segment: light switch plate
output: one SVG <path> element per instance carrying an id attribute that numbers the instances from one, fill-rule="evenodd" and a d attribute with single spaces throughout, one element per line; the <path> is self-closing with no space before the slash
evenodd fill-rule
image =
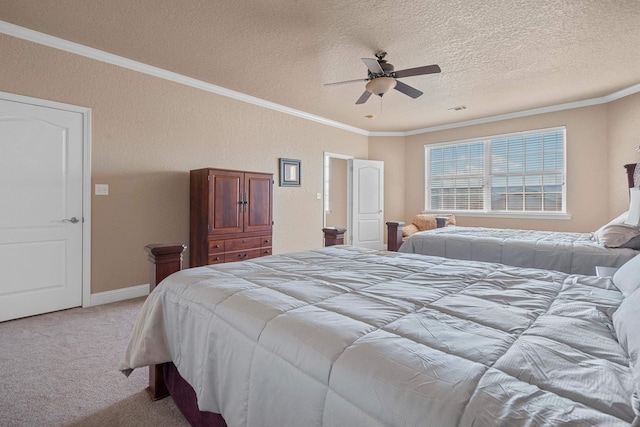
<path id="1" fill-rule="evenodd" d="M 109 188 L 108 184 L 95 184 L 95 195 L 103 195 L 105 196 L 109 194 Z"/>

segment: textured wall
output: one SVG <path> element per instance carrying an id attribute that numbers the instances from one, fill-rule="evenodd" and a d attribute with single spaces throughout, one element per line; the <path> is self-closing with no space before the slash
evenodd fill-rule
<path id="1" fill-rule="evenodd" d="M 405 183 L 405 137 L 369 137 L 369 159 L 374 160 L 381 160 L 385 162 L 385 178 L 384 189 L 385 201 L 384 205 L 385 213 L 385 221 L 405 221 L 405 193 L 404 189 Z M 424 167 L 424 165 L 414 164 L 414 167 Z M 412 194 L 411 198 L 420 197 Z"/>
<path id="2" fill-rule="evenodd" d="M 322 244 L 322 203 L 315 194 L 322 191 L 323 151 L 385 161 L 385 220 L 410 220 L 424 205 L 424 144 L 525 130 L 567 125 L 568 143 L 568 209 L 572 220 L 522 220 L 460 217 L 459 224 L 557 230 L 591 231 L 625 209 L 627 201 L 622 164 L 640 160 L 633 150 L 639 143 L 640 93 L 607 104 L 406 137 L 366 137 L 287 115 L 7 36 L 0 36 L 0 91 L 88 107 L 92 109 L 92 183 L 110 184 L 110 196 L 92 196 L 92 293 L 147 283 L 147 261 L 142 247 L 149 242 L 188 241 L 188 170 L 207 166 L 250 170 L 274 173 L 274 253 L 318 247 Z M 277 186 L 279 157 L 302 159 L 302 188 L 282 188 Z"/>
<path id="3" fill-rule="evenodd" d="M 629 194 L 620 190 L 627 185 L 625 176 L 621 169 L 623 164 L 636 163 L 640 161 L 640 154 L 634 150 L 640 145 L 640 94 L 634 94 L 607 104 L 607 115 L 608 125 L 609 157 L 608 167 L 610 171 L 609 192 L 610 209 L 608 214 L 611 218 L 628 209 Z"/>
<path id="4" fill-rule="evenodd" d="M 322 224 L 322 201 L 316 199 L 316 193 L 322 192 L 323 152 L 328 151 L 363 158 L 368 156 L 367 137 L 259 107 L 7 36 L 0 36 L 0 91 L 92 108 L 92 182 L 109 184 L 110 196 L 92 196 L 92 293 L 112 290 L 147 283 L 148 265 L 143 248 L 145 244 L 169 241 L 188 243 L 189 185 L 189 170 L 204 167 L 239 169 L 274 173 L 274 254 L 317 247 L 323 245 Z M 278 187 L 279 157 L 302 159 L 302 187 Z"/>

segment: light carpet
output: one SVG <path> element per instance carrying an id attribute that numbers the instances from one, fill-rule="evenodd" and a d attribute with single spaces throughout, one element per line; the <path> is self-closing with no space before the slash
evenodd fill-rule
<path id="1" fill-rule="evenodd" d="M 185 426 L 189 425 L 170 398 L 152 402 L 145 391 L 148 379 L 148 368 L 137 369 L 127 378 L 117 368 L 131 333 L 133 324 L 145 298 L 131 300 L 87 308 L 77 308 L 0 323 L 0 426 Z"/>

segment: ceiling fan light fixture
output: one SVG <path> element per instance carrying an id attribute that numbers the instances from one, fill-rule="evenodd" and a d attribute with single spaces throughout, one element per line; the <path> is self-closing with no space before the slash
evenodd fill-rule
<path id="1" fill-rule="evenodd" d="M 366 90 L 371 93 L 379 96 L 383 95 L 392 89 L 396 86 L 396 80 L 391 77 L 379 77 L 369 81 L 366 85 Z"/>

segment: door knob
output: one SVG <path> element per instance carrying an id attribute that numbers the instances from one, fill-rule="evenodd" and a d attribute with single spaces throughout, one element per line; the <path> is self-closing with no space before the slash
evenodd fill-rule
<path id="1" fill-rule="evenodd" d="M 74 224 L 79 222 L 79 219 L 77 217 L 73 217 L 70 219 L 63 219 L 62 222 L 69 222 Z"/>

